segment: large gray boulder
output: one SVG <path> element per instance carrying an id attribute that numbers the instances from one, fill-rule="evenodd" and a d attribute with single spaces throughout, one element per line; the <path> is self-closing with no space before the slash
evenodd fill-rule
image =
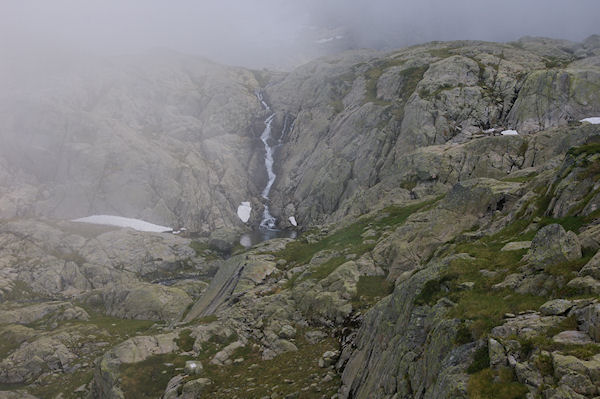
<path id="1" fill-rule="evenodd" d="M 539 230 L 532 241 L 532 245 L 526 256 L 527 261 L 532 265 L 542 267 L 562 262 L 569 261 L 581 258 L 581 246 L 577 235 L 571 231 L 566 231 L 560 224 L 551 224 Z"/>

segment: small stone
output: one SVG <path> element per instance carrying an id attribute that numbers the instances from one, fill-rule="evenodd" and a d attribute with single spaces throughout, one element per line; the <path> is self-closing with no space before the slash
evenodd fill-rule
<path id="1" fill-rule="evenodd" d="M 198 375 L 202 372 L 203 368 L 202 363 L 199 361 L 186 361 L 184 369 L 185 372 L 190 375 Z"/>
<path id="2" fill-rule="evenodd" d="M 474 288 L 475 283 L 473 282 L 464 282 L 459 285 L 460 290 L 461 289 L 466 290 L 470 290 Z"/>
<path id="3" fill-rule="evenodd" d="M 515 314 L 511 313 L 505 313 L 504 316 L 504 318 L 515 318 L 516 316 Z"/>
<path id="4" fill-rule="evenodd" d="M 318 365 L 319 363 L 319 367 L 324 368 L 328 367 L 334 364 L 339 356 L 339 351 L 326 351 L 319 360 Z"/>
<path id="5" fill-rule="evenodd" d="M 286 324 L 281 327 L 281 329 L 278 334 L 280 338 L 286 339 L 290 339 L 295 337 L 296 335 L 296 329 L 293 327 L 287 324 Z"/>
<path id="6" fill-rule="evenodd" d="M 530 241 L 521 241 L 519 242 L 510 242 L 505 245 L 501 250 L 502 251 L 515 251 L 525 249 L 529 249 L 531 246 L 532 242 Z"/>

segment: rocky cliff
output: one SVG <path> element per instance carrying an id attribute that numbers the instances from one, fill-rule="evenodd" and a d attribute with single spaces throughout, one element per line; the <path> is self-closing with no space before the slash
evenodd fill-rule
<path id="1" fill-rule="evenodd" d="M 172 55 L 149 65 L 127 58 L 76 70 L 100 74 L 92 79 L 58 80 L 43 90 L 16 85 L 19 100 L 42 107 L 32 117 L 21 115 L 16 101 L 3 101 L 2 118 L 12 121 L 3 132 L 15 148 L 2 150 L 0 245 L 0 385 L 0 397 L 171 398 L 596 398 L 600 393 L 600 227 L 600 126 L 579 120 L 600 115 L 600 39 L 592 37 L 582 43 L 530 38 L 507 44 L 475 42 L 430 43 L 385 54 L 362 50 L 317 60 L 287 74 L 257 73 Z M 296 239 L 272 239 L 248 249 L 220 240 L 74 223 L 60 219 L 104 211 L 189 227 L 201 233 L 247 229 L 261 220 L 261 191 L 266 181 L 260 133 L 266 116 L 255 93 L 260 87 L 275 116 L 273 122 L 276 175 L 270 205 L 282 228 L 295 215 L 304 233 Z M 247 226 L 235 214 L 238 203 L 250 200 L 253 213 Z M 24 147 L 32 157 L 13 158 Z"/>

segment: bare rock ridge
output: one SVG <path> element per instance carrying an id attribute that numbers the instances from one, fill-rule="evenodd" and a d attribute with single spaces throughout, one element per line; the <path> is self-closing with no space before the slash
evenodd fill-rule
<path id="1" fill-rule="evenodd" d="M 68 69 L 43 65 L 54 78 L 14 80 L 0 96 L 0 138 L 9 145 L 0 147 L 0 398 L 335 398 L 339 399 L 508 398 L 598 398 L 600 387 L 600 125 L 579 120 L 600 115 L 600 39 L 594 36 L 581 43 L 529 37 L 507 44 L 476 42 L 431 43 L 386 53 L 363 50 L 315 60 L 287 74 L 250 71 L 170 53 L 72 63 Z M 254 93 L 261 88 L 273 114 L 271 145 L 275 150 L 275 175 L 268 208 L 283 229 L 293 215 L 304 231 L 297 239 L 277 238 L 243 249 L 231 236 L 261 223 L 261 191 L 265 187 L 264 144 L 259 140 L 267 115 Z M 102 213 L 140 218 L 163 225 L 187 227 L 192 234 L 153 233 L 73 222 L 68 219 Z M 252 210 L 247 224 L 235 214 L 241 202 L 250 202 Z"/>

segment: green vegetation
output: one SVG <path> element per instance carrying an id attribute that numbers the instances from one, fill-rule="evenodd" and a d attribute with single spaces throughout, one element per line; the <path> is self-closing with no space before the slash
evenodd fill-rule
<path id="1" fill-rule="evenodd" d="M 290 268 L 297 265 L 301 265 L 309 263 L 312 258 L 316 253 L 326 249 L 334 251 L 347 250 L 347 253 L 352 253 L 359 256 L 372 249 L 375 244 L 365 244 L 362 235 L 366 227 L 376 230 L 387 229 L 404 223 L 410 215 L 433 205 L 439 199 L 435 199 L 404 207 L 392 206 L 383 210 L 379 217 L 373 216 L 362 217 L 356 222 L 346 227 L 340 229 L 314 242 L 308 242 L 307 238 L 315 233 L 310 231 L 306 233 L 298 240 L 288 243 L 284 249 L 274 254 L 277 258 L 285 259 L 288 263 L 286 267 Z M 377 230 L 377 234 L 372 240 L 376 240 L 381 234 Z"/>
<path id="2" fill-rule="evenodd" d="M 467 373 L 472 374 L 476 373 L 487 368 L 489 368 L 490 364 L 489 351 L 487 346 L 480 346 L 475 352 L 473 356 L 473 360 L 471 364 L 467 369 Z"/>
<path id="3" fill-rule="evenodd" d="M 357 297 L 359 298 L 363 297 L 368 298 L 378 298 L 389 295 L 393 291 L 394 287 L 393 282 L 388 281 L 385 276 L 360 276 L 357 285 Z"/>
<path id="4" fill-rule="evenodd" d="M 576 156 L 582 155 L 583 154 L 587 155 L 591 155 L 600 153 L 600 143 L 596 142 L 588 142 L 588 144 L 576 147 L 573 147 L 568 150 L 567 155 Z"/>
<path id="5" fill-rule="evenodd" d="M 82 385 L 86 385 L 93 379 L 93 370 L 90 369 L 82 371 L 80 370 L 70 374 L 64 373 L 59 380 L 49 375 L 41 377 L 39 383 L 29 385 L 28 390 L 31 394 L 41 398 L 54 398 L 58 397 L 66 399 L 75 399 L 81 398 L 81 393 L 73 392 Z"/>
<path id="6" fill-rule="evenodd" d="M 457 55 L 449 51 L 453 50 L 453 48 L 452 48 L 445 47 L 443 48 L 428 50 L 428 51 L 432 56 L 444 59 L 454 55 Z"/>
<path id="7" fill-rule="evenodd" d="M 340 383 L 339 376 L 335 376 L 331 381 L 324 382 L 323 378 L 329 370 L 318 367 L 318 360 L 325 351 L 337 348 L 338 344 L 334 338 L 328 338 L 318 344 L 312 345 L 304 339 L 304 331 L 298 330 L 298 337 L 294 343 L 298 347 L 298 351 L 284 353 L 271 360 L 262 360 L 260 352 L 253 348 L 251 343 L 234 354 L 233 359 L 242 358 L 242 362 L 223 367 L 205 366 L 205 377 L 211 379 L 214 383 L 207 389 L 207 397 L 216 398 L 231 398 L 236 393 L 241 397 L 262 397 L 271 395 L 275 391 L 282 397 L 298 391 L 305 387 L 310 387 L 312 383 L 318 381 L 318 387 L 303 391 L 300 398 L 315 399 L 325 396 L 329 397 L 336 393 Z M 223 390 L 228 388 L 228 392 Z"/>
<path id="8" fill-rule="evenodd" d="M 348 261 L 345 256 L 337 256 L 312 269 L 311 270 L 310 278 L 316 279 L 317 280 L 321 280 L 325 278 L 335 270 L 339 266 Z"/>
<path id="9" fill-rule="evenodd" d="M 120 386 L 126 398 L 138 398 L 140 399 L 161 397 L 170 379 L 179 373 L 175 368 L 184 368 L 186 360 L 196 360 L 190 357 L 183 357 L 176 354 L 160 355 L 152 356 L 141 362 L 130 364 L 122 364 L 120 370 L 121 382 Z"/>
<path id="10" fill-rule="evenodd" d="M 366 86 L 366 97 L 365 102 L 371 102 L 378 105 L 386 106 L 391 104 L 391 102 L 379 99 L 377 95 L 377 87 L 379 79 L 388 68 L 404 64 L 405 60 L 391 59 L 387 59 L 377 63 L 365 72 Z M 397 72 L 402 83 L 402 88 L 399 100 L 405 103 L 415 90 L 417 85 L 428 68 L 428 66 L 423 66 L 419 67 L 411 67 L 403 69 Z"/>
<path id="11" fill-rule="evenodd" d="M 187 329 L 185 329 L 180 333 L 179 337 L 175 341 L 180 350 L 187 352 L 192 351 L 195 340 L 191 335 L 191 330 Z"/>
<path id="12" fill-rule="evenodd" d="M 328 338 L 318 344 L 312 345 L 304 339 L 304 331 L 299 331 L 298 338 L 294 341 L 299 351 L 283 353 L 272 360 L 262 360 L 260 351 L 250 343 L 234 352 L 230 359 L 238 361 L 226 366 L 211 365 L 209 361 L 226 343 L 217 344 L 213 342 L 204 343 L 203 348 L 198 357 L 192 358 L 175 354 L 157 355 L 135 364 L 122 364 L 121 369 L 121 387 L 126 397 L 145 398 L 155 398 L 161 396 L 169 380 L 182 372 L 176 370 L 183 368 L 187 360 L 200 360 L 205 368 L 199 376 L 187 376 L 183 383 L 200 377 L 209 378 L 213 383 L 206 388 L 206 397 L 217 398 L 231 398 L 236 393 L 245 397 L 262 397 L 276 392 L 283 396 L 297 391 L 312 384 L 317 376 L 320 381 L 318 389 L 311 389 L 302 393 L 302 398 L 321 398 L 325 393 L 328 397 L 334 394 L 339 386 L 339 377 L 335 376 L 331 381 L 321 381 L 329 370 L 318 367 L 318 360 L 325 351 L 337 348 L 337 343 L 334 338 Z"/>
<path id="13" fill-rule="evenodd" d="M 476 399 L 523 399 L 528 392 L 528 390 L 526 386 L 515 381 L 516 379 L 513 374 L 512 370 L 508 369 L 492 370 L 488 368 L 470 376 L 468 386 L 468 392 L 469 398 Z"/>

